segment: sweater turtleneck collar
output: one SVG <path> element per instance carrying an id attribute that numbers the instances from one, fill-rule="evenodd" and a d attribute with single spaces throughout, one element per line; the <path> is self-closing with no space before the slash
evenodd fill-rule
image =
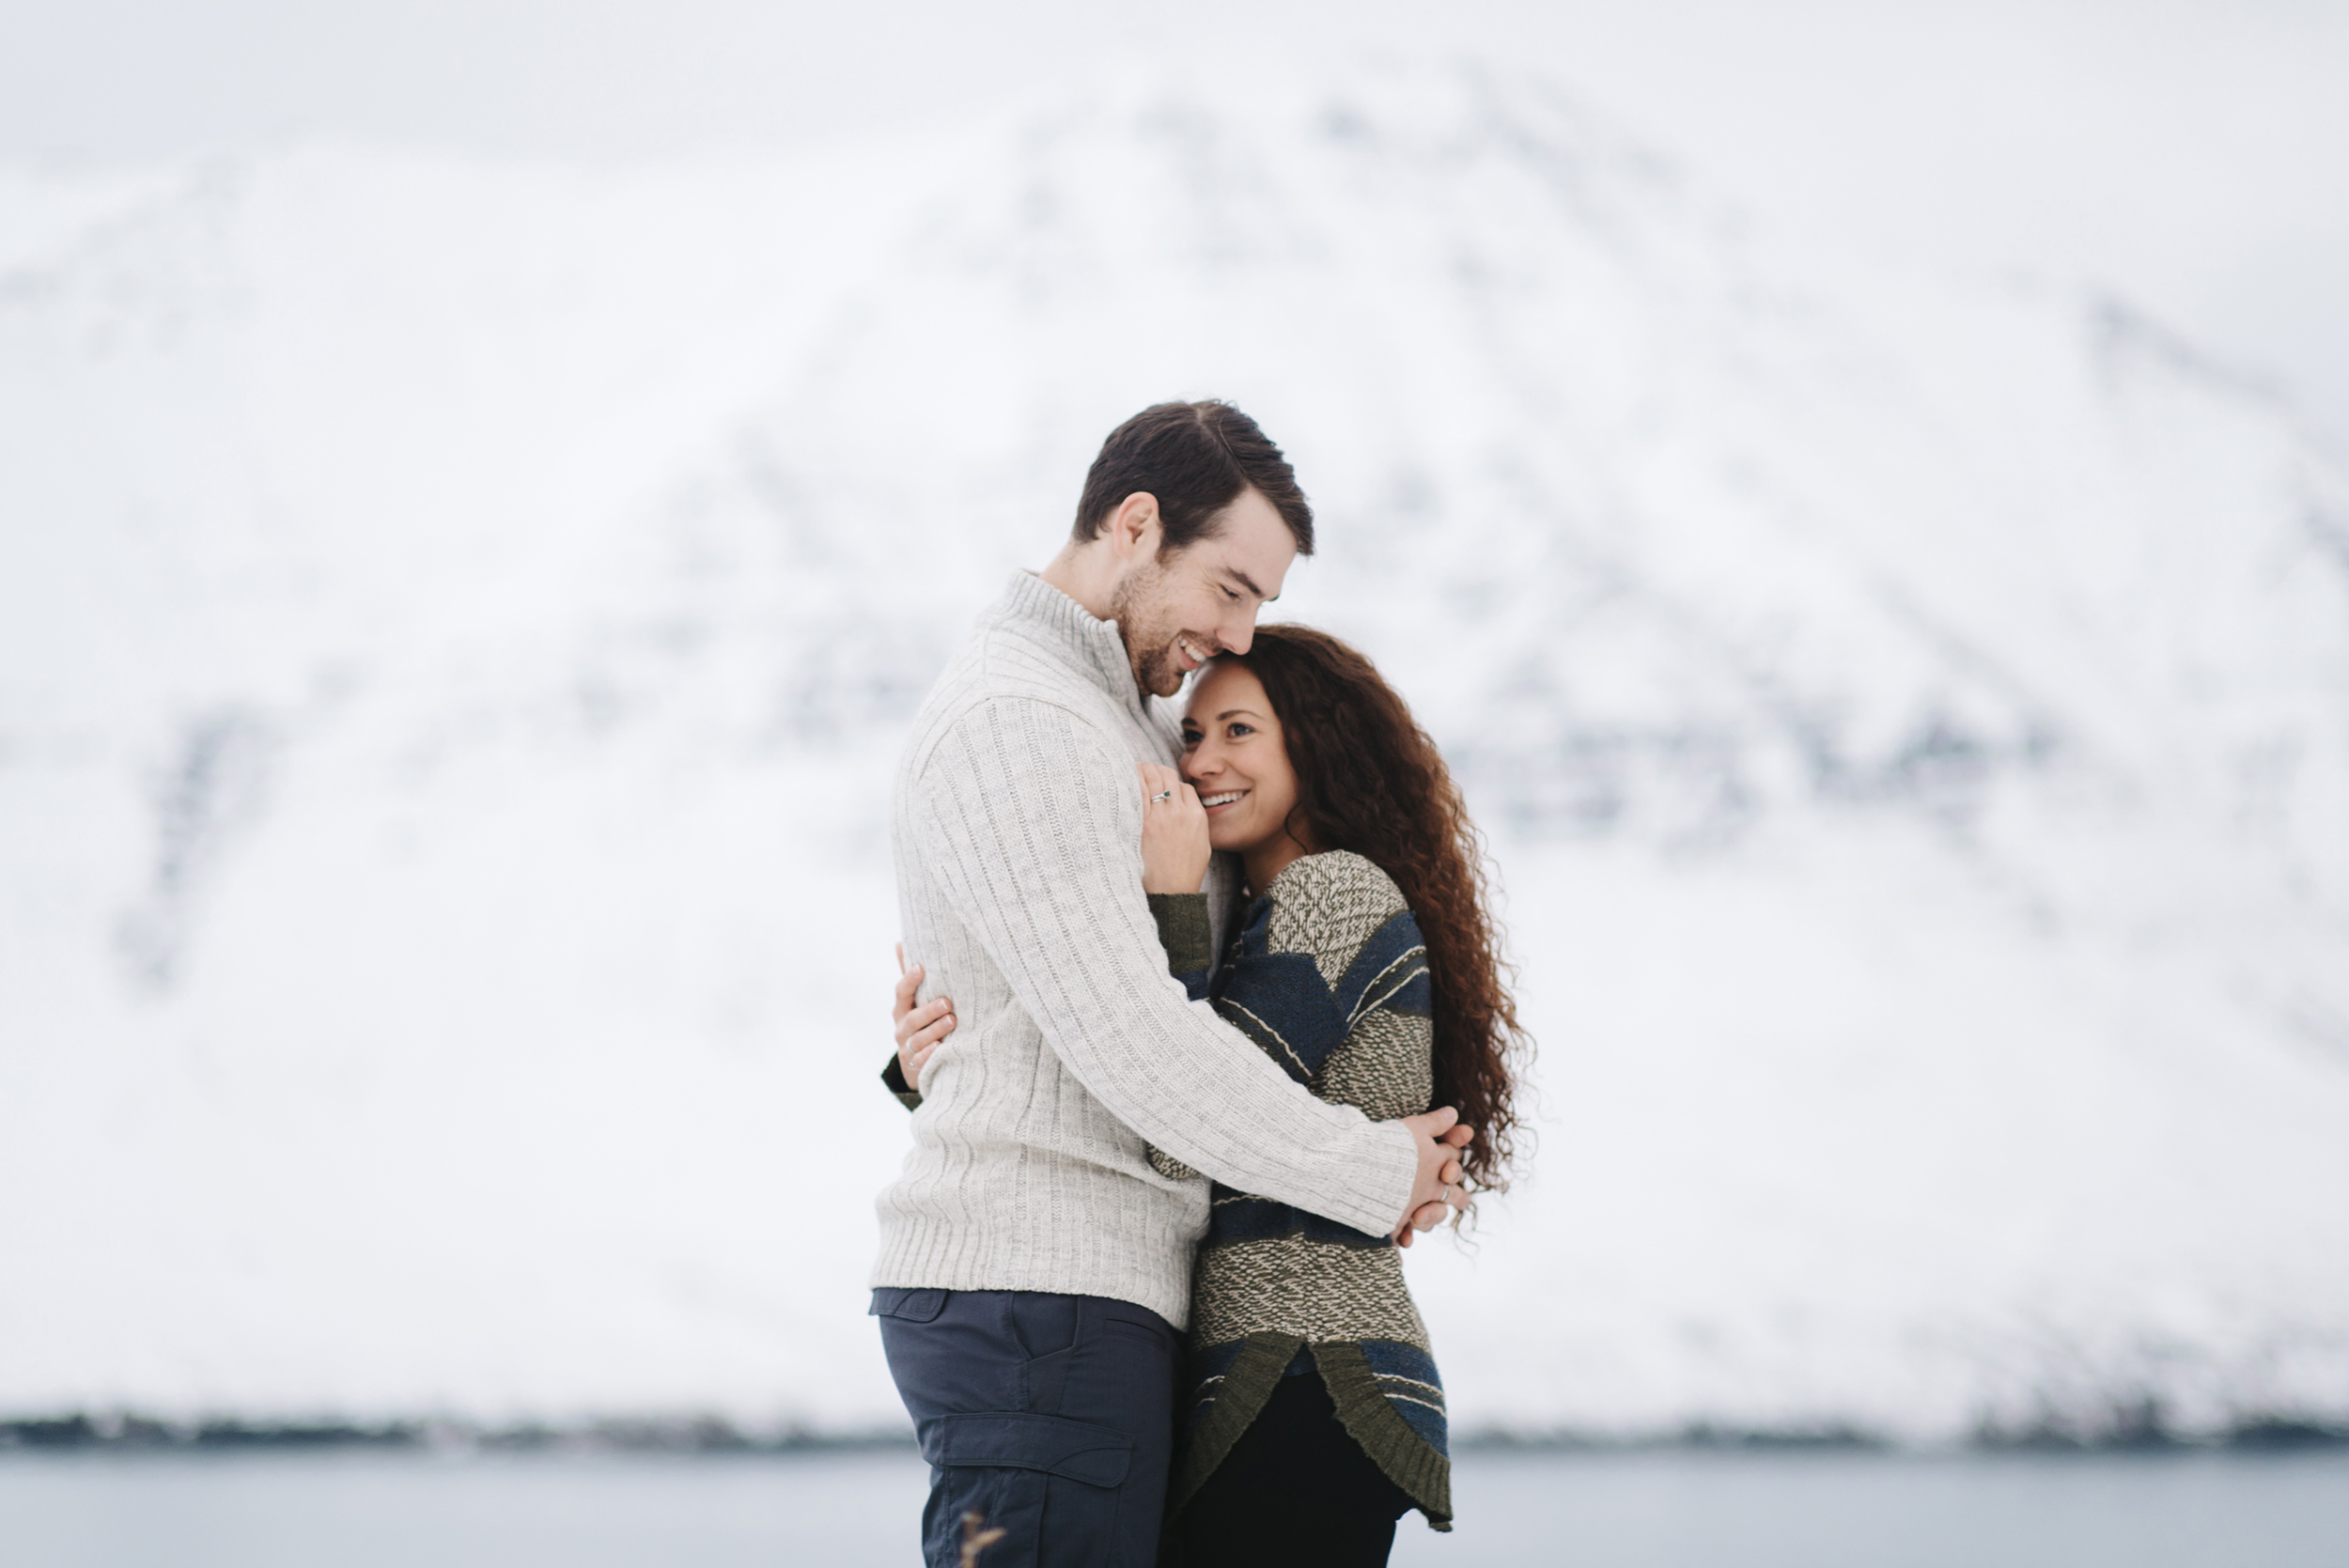
<path id="1" fill-rule="evenodd" d="M 999 611 L 1005 621 L 1019 624 L 1044 643 L 1066 655 L 1072 665 L 1116 701 L 1143 712 L 1148 707 L 1138 687 L 1118 623 L 1095 617 L 1085 607 L 1033 571 L 1023 569 L 1014 574 Z"/>

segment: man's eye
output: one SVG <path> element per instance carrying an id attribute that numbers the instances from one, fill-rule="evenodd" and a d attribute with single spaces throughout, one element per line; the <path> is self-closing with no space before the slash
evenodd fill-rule
<path id="1" fill-rule="evenodd" d="M 1236 602 L 1240 598 L 1240 594 L 1227 587 L 1221 588 L 1227 599 Z"/>

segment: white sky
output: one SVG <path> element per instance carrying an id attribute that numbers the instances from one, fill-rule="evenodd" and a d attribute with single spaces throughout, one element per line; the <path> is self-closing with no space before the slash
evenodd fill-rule
<path id="1" fill-rule="evenodd" d="M 1135 50 L 1208 56 L 1362 47 L 1478 53 L 1542 70 L 1582 93 L 1791 238 L 1975 266 L 2102 279 L 2228 359 L 2290 392 L 2344 455 L 2349 442 L 2349 2 L 2309 0 L 1454 0 L 1443 6 L 1380 0 L 1194 0 L 1176 8 L 1037 0 L 986 6 L 866 0 L 853 6 L 690 0 L 0 0 L 0 161 L 110 161 L 334 139 L 494 154 L 603 159 L 858 135 L 1080 84 Z"/>

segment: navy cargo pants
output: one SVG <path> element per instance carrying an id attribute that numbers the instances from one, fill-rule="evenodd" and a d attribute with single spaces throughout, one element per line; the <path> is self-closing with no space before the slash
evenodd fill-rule
<path id="1" fill-rule="evenodd" d="M 931 1467 L 931 1490 L 922 1524 L 926 1568 L 957 1568 L 966 1511 L 1007 1533 L 979 1559 L 982 1568 L 1146 1568 L 1156 1561 L 1171 1452 L 1182 1337 L 1160 1317 L 1141 1306 L 1100 1297 L 1037 1293 L 881 1288 L 872 1294 L 888 1363 Z"/>

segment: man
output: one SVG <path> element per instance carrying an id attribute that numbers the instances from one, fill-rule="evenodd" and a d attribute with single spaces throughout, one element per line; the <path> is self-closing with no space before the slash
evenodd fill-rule
<path id="1" fill-rule="evenodd" d="M 1216 652 L 1248 650 L 1257 612 L 1313 542 L 1311 512 L 1281 451 L 1237 409 L 1207 401 L 1149 408 L 1112 433 L 1088 474 L 1071 539 L 1041 575 L 1021 572 L 945 670 L 919 714 L 896 777 L 892 823 L 906 949 L 925 967 L 926 992 L 959 999 L 956 1032 L 919 1071 L 913 1152 L 879 1203 L 882 1240 L 873 1300 L 893 1374 L 933 1469 L 923 1546 L 931 1568 L 956 1565 L 966 1513 L 1004 1532 L 990 1561 L 1147 1568 L 1157 1553 L 1194 1245 L 1207 1225 L 1208 1181 L 1161 1172 L 1151 1147 L 1198 1172 L 1376 1234 L 1434 1224 L 1455 1194 L 1456 1120 L 1448 1110 L 1382 1125 L 1315 1098 L 1170 977 L 1141 884 L 1139 764 L 1165 765 L 1179 753 L 1178 728 L 1161 700 Z"/>

